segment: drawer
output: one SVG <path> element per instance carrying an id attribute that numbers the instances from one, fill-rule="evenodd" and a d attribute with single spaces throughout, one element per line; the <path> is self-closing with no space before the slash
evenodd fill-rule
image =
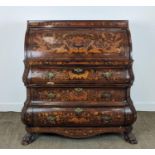
<path id="1" fill-rule="evenodd" d="M 28 40 L 27 45 L 27 56 L 28 58 L 39 59 L 62 60 L 88 60 L 105 59 L 109 58 L 110 59 L 129 59 L 130 49 L 130 39 L 126 30 L 112 28 L 114 29 L 106 29 L 98 28 L 94 30 L 95 29 L 79 28 L 75 28 L 77 29 L 71 28 L 64 29 L 60 28 L 55 28 L 57 29 L 30 29 L 29 31 L 29 35 L 27 39 Z"/>
<path id="2" fill-rule="evenodd" d="M 31 67 L 31 68 L 27 74 L 27 82 L 30 84 L 57 84 L 76 83 L 101 83 L 106 84 L 113 83 L 115 84 L 128 83 L 131 81 L 132 77 L 130 74 L 130 71 L 127 69 L 110 68 L 94 67 L 83 67 L 77 66 L 75 67 Z"/>
<path id="3" fill-rule="evenodd" d="M 120 126 L 124 124 L 125 115 L 124 110 L 124 108 L 79 108 L 81 107 L 73 108 L 40 108 L 34 107 L 32 111 L 33 111 L 33 126 L 39 127 L 62 126 L 79 126 L 77 127 L 84 126 Z"/>
<path id="4" fill-rule="evenodd" d="M 31 99 L 33 104 L 36 105 L 44 105 L 63 106 L 69 106 L 67 107 L 76 106 L 113 106 L 122 106 L 126 105 L 126 96 L 127 90 L 124 88 L 77 88 L 79 87 L 73 88 L 51 88 L 49 87 L 45 88 L 41 88 L 37 87 L 39 88 L 30 88 L 31 90 Z"/>

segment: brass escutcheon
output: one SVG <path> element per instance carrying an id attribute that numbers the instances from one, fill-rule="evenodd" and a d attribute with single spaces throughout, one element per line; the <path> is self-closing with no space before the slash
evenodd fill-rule
<path id="1" fill-rule="evenodd" d="M 74 68 L 73 71 L 74 73 L 79 74 L 83 73 L 84 71 L 84 69 L 80 68 Z"/>

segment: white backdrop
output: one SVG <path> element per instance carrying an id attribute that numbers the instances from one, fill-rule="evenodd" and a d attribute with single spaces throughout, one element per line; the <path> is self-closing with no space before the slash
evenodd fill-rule
<path id="1" fill-rule="evenodd" d="M 55 19 L 64 20 L 79 20 L 77 19 L 86 20 L 96 19 L 105 20 L 103 19 L 112 20 L 129 20 L 130 24 L 131 36 L 132 34 L 133 49 L 134 67 L 135 81 L 131 92 L 132 98 L 137 109 L 138 110 L 155 110 L 155 7 L 0 7 L 0 111 L 20 111 L 22 107 L 26 97 L 26 93 L 24 85 L 22 81 L 22 76 L 24 68 L 23 62 L 24 56 L 24 38 L 26 27 L 26 20 L 44 20 L 42 19 L 50 20 L 57 20 Z"/>

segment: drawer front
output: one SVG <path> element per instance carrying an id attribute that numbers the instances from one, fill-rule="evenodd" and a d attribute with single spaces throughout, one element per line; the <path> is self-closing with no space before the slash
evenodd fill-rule
<path id="1" fill-rule="evenodd" d="M 126 89 L 122 88 L 31 88 L 32 99 L 33 103 L 39 104 L 40 103 L 44 102 L 45 104 L 61 106 L 74 106 L 78 105 L 87 106 L 97 106 L 110 105 L 108 106 L 115 105 L 125 105 L 126 101 Z"/>
<path id="2" fill-rule="evenodd" d="M 124 124 L 124 109 L 122 108 L 82 108 L 79 107 L 75 108 L 33 108 L 33 125 L 36 126 L 42 127 L 59 126 L 79 126 L 77 127 L 84 126 L 119 126 Z"/>
<path id="3" fill-rule="evenodd" d="M 47 67 L 39 67 L 41 68 L 32 67 L 27 76 L 28 82 L 30 84 L 54 84 L 73 83 L 82 83 L 101 83 L 105 84 L 112 83 L 118 84 L 119 83 L 129 83 L 131 80 L 131 76 L 128 69 L 109 69 L 98 67 L 99 68 L 85 67 Z"/>
<path id="4" fill-rule="evenodd" d="M 116 59 L 129 59 L 129 45 L 129 40 L 128 35 L 126 30 L 120 29 L 97 29 L 93 30 L 89 29 L 77 29 L 79 28 L 73 29 L 64 29 L 58 28 L 56 29 L 31 29 L 29 32 L 28 52 L 30 52 L 27 56 L 30 58 L 35 58 L 61 60 L 65 60 L 65 59 L 69 60 L 97 59 L 103 59 L 107 58 Z"/>

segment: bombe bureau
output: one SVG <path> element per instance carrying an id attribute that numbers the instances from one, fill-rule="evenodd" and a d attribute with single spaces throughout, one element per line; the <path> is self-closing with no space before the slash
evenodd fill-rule
<path id="1" fill-rule="evenodd" d="M 125 140 L 133 144 L 138 143 L 135 137 L 132 133 L 132 126 L 136 119 L 136 112 L 130 97 L 130 88 L 134 79 L 132 68 L 132 62 L 131 51 L 132 49 L 130 31 L 129 32 L 128 21 L 93 20 L 91 21 L 28 21 L 25 39 L 25 60 L 24 58 L 25 70 L 23 76 L 23 80 L 27 90 L 27 97 L 22 112 L 22 120 L 26 127 L 27 134 L 23 137 L 22 144 L 26 145 L 34 141 L 39 133 L 53 133 L 73 138 L 84 138 L 105 133 L 119 133 L 123 135 Z"/>

